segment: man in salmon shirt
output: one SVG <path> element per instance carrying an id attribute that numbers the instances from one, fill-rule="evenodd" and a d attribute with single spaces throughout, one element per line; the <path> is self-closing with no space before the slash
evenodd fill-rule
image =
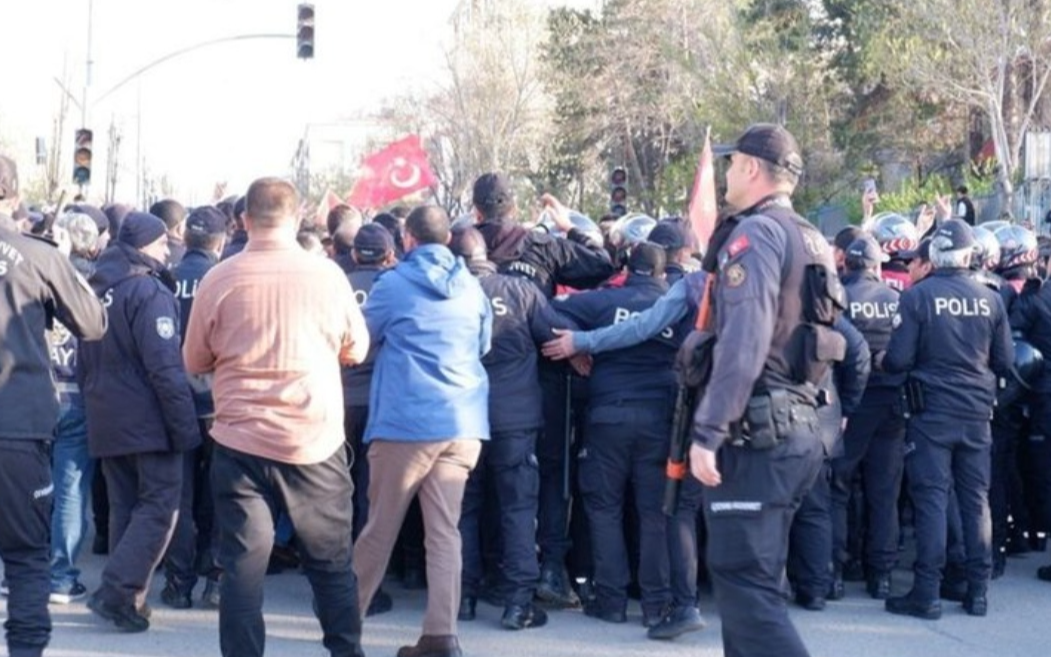
<path id="1" fill-rule="evenodd" d="M 223 657 L 258 657 L 264 654 L 263 583 L 274 534 L 274 515 L 285 510 L 294 525 L 305 572 L 313 590 L 326 648 L 333 657 L 360 657 L 361 626 L 351 548 L 352 488 L 344 443 L 340 364 L 353 364 L 365 359 L 370 337 L 347 278 L 334 262 L 308 254 L 296 242 L 298 198 L 293 185 L 279 178 L 263 178 L 252 183 L 246 196 L 245 223 L 249 238 L 244 252 L 213 267 L 201 282 L 189 320 L 183 351 L 188 372 L 196 374 L 214 373 L 213 393 L 217 412 L 212 434 L 216 444 L 211 471 L 216 517 L 222 519 L 218 550 L 221 569 L 220 644 Z"/>

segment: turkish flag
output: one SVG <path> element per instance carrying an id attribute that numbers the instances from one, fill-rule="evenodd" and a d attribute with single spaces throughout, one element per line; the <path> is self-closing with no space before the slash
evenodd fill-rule
<path id="1" fill-rule="evenodd" d="M 418 135 L 410 135 L 365 158 L 362 163 L 358 178 L 346 201 L 357 208 L 379 208 L 404 197 L 414 192 L 434 186 L 437 182 Z"/>
<path id="2" fill-rule="evenodd" d="M 709 127 L 706 133 L 705 142 L 701 153 L 692 191 L 688 213 L 690 224 L 702 250 L 707 250 L 708 244 L 714 231 L 717 215 L 717 205 L 713 158 Z"/>

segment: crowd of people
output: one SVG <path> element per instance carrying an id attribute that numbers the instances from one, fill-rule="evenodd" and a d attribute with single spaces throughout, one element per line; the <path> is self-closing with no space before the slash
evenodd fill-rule
<path id="1" fill-rule="evenodd" d="M 787 616 L 786 597 L 814 612 L 847 595 L 852 580 L 893 613 L 937 620 L 944 600 L 958 601 L 971 616 L 987 614 L 989 581 L 1003 575 L 1007 554 L 1041 549 L 1051 512 L 1051 369 L 1043 371 L 1040 353 L 1051 353 L 1051 287 L 1044 285 L 1051 248 L 1027 229 L 1006 221 L 977 225 L 964 188 L 955 206 L 943 198 L 918 220 L 874 211 L 875 197 L 866 193 L 866 220 L 827 239 L 792 210 L 791 197 L 803 166 L 797 143 L 782 127 L 758 124 L 727 148 L 726 207 L 705 249 L 687 219 L 632 216 L 581 223 L 553 196 L 542 197 L 544 222 L 523 215 L 507 176 L 486 172 L 473 185 L 471 214 L 452 221 L 439 206 L 399 207 L 368 217 L 349 205 L 334 207 L 323 226 L 300 218 L 297 190 L 286 180 L 261 177 L 241 196 L 190 209 L 170 198 L 145 209 L 75 203 L 50 217 L 24 208 L 14 161 L 0 155 L 0 493 L 0 555 L 4 560 L 8 650 L 12 657 L 42 656 L 52 630 L 46 605 L 79 602 L 124 632 L 150 629 L 149 584 L 156 569 L 163 571 L 162 603 L 176 609 L 216 607 L 223 656 L 259 656 L 265 651 L 263 592 L 266 573 L 295 565 L 309 580 L 326 650 L 341 657 L 362 655 L 362 623 L 395 604 L 383 587 L 386 576 L 428 591 L 420 638 L 397 657 L 459 657 L 458 623 L 474 621 L 479 599 L 502 606 L 501 626 L 511 630 L 542 627 L 552 609 L 578 608 L 601 622 L 626 623 L 629 597 L 639 598 L 646 636 L 667 641 L 706 627 L 698 608 L 698 581 L 712 582 L 727 654 L 808 654 Z M 110 554 L 96 589 L 89 593 L 76 566 L 93 510 L 97 551 Z M 905 543 L 910 524 L 917 544 L 912 588 L 905 594 L 892 579 Z M 688 476 L 668 464 L 674 426 L 685 426 Z"/>

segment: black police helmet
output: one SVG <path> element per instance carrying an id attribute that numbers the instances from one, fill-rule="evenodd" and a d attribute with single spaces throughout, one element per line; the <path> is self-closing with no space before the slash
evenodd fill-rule
<path id="1" fill-rule="evenodd" d="M 1007 406 L 1021 399 L 1032 387 L 1043 373 L 1044 367 L 1043 354 L 1022 337 L 1014 337 L 1014 360 L 1010 375 L 1001 381 L 997 394 L 997 405 L 1002 408 Z"/>

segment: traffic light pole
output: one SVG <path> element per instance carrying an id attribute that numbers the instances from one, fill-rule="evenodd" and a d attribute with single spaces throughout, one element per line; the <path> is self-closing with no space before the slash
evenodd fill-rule
<path id="1" fill-rule="evenodd" d="M 100 102 L 120 89 L 125 85 L 148 71 L 161 64 L 175 58 L 203 48 L 224 43 L 247 40 L 272 39 L 296 39 L 296 34 L 269 33 L 265 34 L 250 34 L 238 35 L 209 40 L 176 50 L 161 57 L 149 63 L 130 74 L 97 98 L 94 102 Z"/>

